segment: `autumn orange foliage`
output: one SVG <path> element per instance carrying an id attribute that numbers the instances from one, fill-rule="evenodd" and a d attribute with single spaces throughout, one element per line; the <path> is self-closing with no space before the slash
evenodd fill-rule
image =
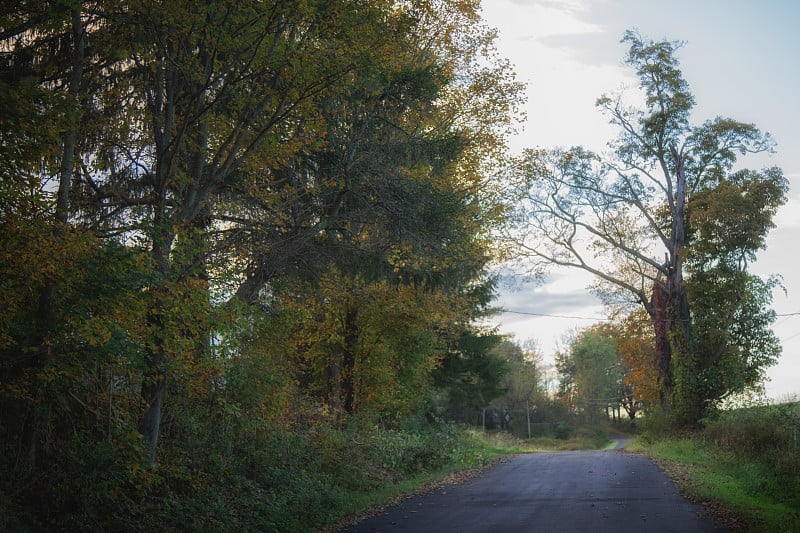
<path id="1" fill-rule="evenodd" d="M 625 377 L 625 384 L 633 388 L 634 397 L 638 400 L 651 404 L 659 402 L 659 391 L 656 340 L 651 320 L 644 310 L 637 310 L 626 316 L 620 323 L 616 337 L 617 349 L 623 364 L 627 370 Z"/>

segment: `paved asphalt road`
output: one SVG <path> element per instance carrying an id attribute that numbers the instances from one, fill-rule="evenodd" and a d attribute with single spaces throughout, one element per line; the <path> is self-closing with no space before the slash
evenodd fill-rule
<path id="1" fill-rule="evenodd" d="M 453 532 L 462 533 L 485 532 L 633 532 L 640 533 L 670 532 L 683 533 L 728 531 L 720 526 L 716 526 L 700 507 L 681 498 L 671 481 L 646 457 L 614 451 L 576 451 L 520 455 L 493 467 L 483 474 L 464 483 L 439 488 L 427 494 L 409 499 L 379 515 L 355 524 L 345 531 L 356 533 L 379 532 Z"/>

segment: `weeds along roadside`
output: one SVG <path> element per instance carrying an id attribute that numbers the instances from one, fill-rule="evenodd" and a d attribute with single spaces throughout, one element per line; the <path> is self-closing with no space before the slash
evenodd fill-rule
<path id="1" fill-rule="evenodd" d="M 317 531 L 341 523 L 343 517 L 354 516 L 437 484 L 462 481 L 505 455 L 541 450 L 595 448 L 603 446 L 607 440 L 602 430 L 577 428 L 527 440 L 502 432 L 486 432 L 442 421 L 428 422 L 424 416 L 412 417 L 390 427 L 363 416 L 337 421 L 309 417 L 285 427 L 244 416 L 235 417 L 225 432 L 211 430 L 208 420 L 170 429 L 174 434 L 162 451 L 160 469 L 139 471 L 133 483 L 119 485 L 111 494 L 104 485 L 91 483 L 89 470 L 74 480 L 74 496 L 83 503 L 71 513 L 53 512 L 44 515 L 37 499 L 11 498 L 9 490 L 0 488 L 0 529 L 7 531 L 48 530 L 181 531 Z M 101 503 L 112 498 L 114 513 L 107 512 L 110 506 Z"/>
<path id="2" fill-rule="evenodd" d="M 649 425 L 644 422 L 642 435 L 626 448 L 631 451 L 642 451 L 653 458 L 676 483 L 683 494 L 690 498 L 704 503 L 734 531 L 800 531 L 800 453 L 797 430 L 800 419 L 800 402 L 787 402 L 779 405 L 762 405 L 725 411 L 706 421 L 702 430 L 677 436 L 658 431 L 658 420 Z"/>

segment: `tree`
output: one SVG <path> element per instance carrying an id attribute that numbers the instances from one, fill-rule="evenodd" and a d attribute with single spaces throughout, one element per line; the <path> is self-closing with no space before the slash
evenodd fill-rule
<path id="1" fill-rule="evenodd" d="M 202 355 L 209 338 L 211 301 L 209 277 L 215 265 L 210 262 L 230 250 L 230 243 L 223 238 L 236 229 L 216 227 L 213 220 L 233 202 L 243 202 L 233 194 L 244 190 L 250 197 L 263 198 L 278 177 L 271 171 L 302 148 L 318 143 L 315 106 L 323 95 L 338 88 L 366 57 L 373 34 L 368 28 L 379 27 L 384 6 L 357 5 L 347 2 L 274 2 L 206 3 L 201 6 L 186 2 L 160 6 L 147 1 L 132 2 L 106 13 L 108 24 L 125 39 L 124 62 L 116 72 L 115 85 L 124 89 L 122 124 L 91 154 L 96 172 L 82 175 L 86 223 L 118 235 L 134 235 L 148 252 L 155 275 L 148 291 L 152 304 L 148 322 L 152 332 L 141 393 L 145 407 L 140 426 L 154 462 L 165 387 L 180 362 Z M 106 86 L 103 95 L 110 110 L 119 94 Z M 254 184 L 245 181 L 256 172 L 264 178 Z M 197 305 L 191 310 L 177 303 L 187 299 Z"/>
<path id="2" fill-rule="evenodd" d="M 643 407 L 657 405 L 659 400 L 658 373 L 653 327 L 644 309 L 637 309 L 626 315 L 619 322 L 613 325 L 615 342 L 624 371 L 623 405 L 632 420 Z"/>
<path id="3" fill-rule="evenodd" d="M 527 405 L 533 404 L 544 396 L 542 381 L 540 356 L 535 348 L 531 349 L 524 349 L 511 341 L 505 340 L 492 350 L 504 359 L 509 367 L 503 381 L 504 403 L 511 409 L 525 409 Z"/>
<path id="4" fill-rule="evenodd" d="M 502 357 L 506 362 L 508 369 L 503 380 L 504 393 L 501 399 L 503 407 L 511 410 L 526 411 L 527 437 L 531 438 L 531 421 L 533 412 L 542 413 L 545 409 L 545 392 L 543 384 L 541 366 L 541 359 L 535 344 L 531 343 L 524 349 L 516 344 L 507 340 L 495 347 L 494 352 Z"/>
<path id="5" fill-rule="evenodd" d="M 26 415 L 21 445 L 31 470 L 36 466 L 38 442 L 45 441 L 39 434 L 42 415 L 54 406 L 54 398 L 48 396 L 51 375 L 63 368 L 64 361 L 74 355 L 75 345 L 68 332 L 79 335 L 81 321 L 89 318 L 78 312 L 68 315 L 63 305 L 66 300 L 81 309 L 92 304 L 77 297 L 75 291 L 85 280 L 72 278 L 81 266 L 92 265 L 96 259 L 107 253 L 115 257 L 114 245 L 106 246 L 84 230 L 70 226 L 72 186 L 75 178 L 81 146 L 90 142 L 92 129 L 106 122 L 95 114 L 87 89 L 91 86 L 87 72 L 94 72 L 113 61 L 105 35 L 106 28 L 96 13 L 102 10 L 102 2 L 26 2 L 2 13 L 2 34 L 3 64 L 0 87 L 6 103 L 3 107 L 0 157 L 3 169 L 0 206 L 4 236 L 10 245 L 4 264 L 5 269 L 16 263 L 13 254 L 35 251 L 37 267 L 9 272 L 8 280 L 27 272 L 27 278 L 22 285 L 35 284 L 36 301 L 33 316 L 28 315 L 32 302 L 16 282 L 8 284 L 9 293 L 27 300 L 11 307 L 15 323 L 25 316 L 32 325 L 32 334 L 23 333 L 22 327 L 11 333 L 8 344 L 12 374 L 27 374 L 25 389 L 31 403 L 23 411 Z M 90 35 L 94 46 L 86 48 Z"/>
<path id="6" fill-rule="evenodd" d="M 26 0 L 8 3 L 0 14 L 0 204 L 0 477 L 12 508 L 45 509 L 30 520 L 31 527 L 117 529 L 134 514 L 152 524 L 162 495 L 211 493 L 213 472 L 230 472 L 284 454 L 287 429 L 330 422 L 319 407 L 322 398 L 342 422 L 350 412 L 396 421 L 423 406 L 435 369 L 463 363 L 470 387 L 489 398 L 498 392 L 502 361 L 486 355 L 499 337 L 472 324 L 486 310 L 493 287 L 484 270 L 493 253 L 490 235 L 503 218 L 494 175 L 522 88 L 493 48 L 494 33 L 479 23 L 479 2 L 459 0 L 247 0 L 240 2 Z M 104 512 L 120 494 L 120 513 Z M 158 475 L 141 467 L 161 465 Z"/>
<path id="7" fill-rule="evenodd" d="M 747 272 L 747 265 L 755 259 L 756 252 L 764 247 L 766 234 L 774 227 L 773 219 L 778 208 L 784 201 L 786 183 L 779 171 L 771 169 L 761 173 L 744 170 L 732 174 L 718 184 L 695 195 L 689 205 L 691 244 L 687 251 L 686 268 L 690 275 L 688 293 L 693 309 L 697 356 L 692 365 L 686 365 L 684 381 L 691 384 L 692 389 L 686 393 L 702 412 L 731 395 L 757 389 L 763 383 L 764 369 L 775 363 L 781 351 L 780 343 L 771 327 L 776 315 L 771 309 L 772 290 L 780 286 L 780 280 L 775 277 L 764 280 Z"/>
<path id="8" fill-rule="evenodd" d="M 503 141 L 520 100 L 521 90 L 507 64 L 493 55 L 494 34 L 479 23 L 477 3 L 443 0 L 431 2 L 402 2 L 388 10 L 383 23 L 367 28 L 379 46 L 370 41 L 369 59 L 347 74 L 344 90 L 326 92 L 316 104 L 318 136 L 326 140 L 283 160 L 271 176 L 259 171 L 244 178 L 243 190 L 260 190 L 263 194 L 240 198 L 237 206 L 220 218 L 233 226 L 235 252 L 246 262 L 245 278 L 236 291 L 237 297 L 248 302 L 257 301 L 259 292 L 284 271 L 309 267 L 308 256 L 322 257 L 321 268 L 334 261 L 342 270 L 360 269 L 360 275 L 443 280 L 448 272 L 478 268 L 487 258 L 490 230 L 499 224 L 502 209 L 490 185 L 491 173 L 486 170 L 501 160 Z"/>
<path id="9" fill-rule="evenodd" d="M 613 331 L 608 325 L 600 324 L 581 331 L 572 338 L 568 349 L 561 354 L 557 362 L 557 368 L 559 372 L 559 381 L 565 383 L 564 393 L 573 409 L 593 422 L 598 412 L 605 410 L 608 415 L 608 408 L 615 408 L 622 403 L 622 390 L 623 370 L 614 341 Z"/>
<path id="10" fill-rule="evenodd" d="M 120 231 L 142 235 L 156 273 L 150 322 L 154 334 L 141 394 L 147 408 L 140 427 L 154 458 L 164 389 L 171 363 L 186 357 L 187 332 L 194 332 L 195 352 L 202 353 L 210 332 L 203 333 L 199 322 L 168 314 L 186 296 L 211 308 L 210 276 L 226 269 L 224 258 L 235 268 L 224 291 L 249 304 L 261 304 L 260 297 L 280 275 L 314 276 L 336 262 L 340 269 L 386 271 L 431 278 L 464 267 L 474 273 L 485 261 L 485 243 L 467 236 L 488 221 L 488 207 L 483 204 L 483 178 L 475 171 L 504 112 L 476 120 L 464 110 L 475 102 L 503 105 L 514 101 L 515 91 L 502 92 L 507 72 L 490 65 L 477 68 L 480 52 L 488 49 L 492 36 L 482 30 L 462 33 L 456 22 L 477 17 L 475 4 L 459 2 L 300 2 L 277 0 L 269 2 L 222 3 L 153 5 L 149 2 L 134 2 L 108 20 L 120 22 L 119 33 L 130 37 L 129 61 L 118 78 L 127 89 L 127 125 L 106 155 L 109 172 L 85 181 L 95 203 L 93 217 L 109 221 L 103 213 L 116 212 Z M 447 217 L 460 209 L 463 215 L 455 221 Z M 470 132 L 475 123 L 484 129 Z"/>
<path id="11" fill-rule="evenodd" d="M 148 461 L 156 467 L 159 448 L 168 463 L 200 428 L 244 405 L 243 412 L 278 421 L 297 396 L 306 399 L 319 392 L 343 411 L 407 414 L 446 355 L 483 354 L 496 338 L 469 323 L 486 308 L 483 296 L 492 290 L 483 270 L 493 254 L 489 234 L 503 215 L 489 169 L 497 166 L 522 88 L 491 47 L 495 34 L 480 23 L 478 2 L 457 0 L 394 1 L 248 0 L 243 2 L 35 1 L 16 2 L 0 12 L 0 92 L 6 104 L 0 110 L 0 398 L 3 449 L 18 459 L 45 445 L 44 461 L 86 464 L 94 450 L 136 450 L 144 442 Z M 127 467 L 111 462 L 109 478 L 119 486 L 142 472 L 132 460 Z M 31 459 L 31 495 L 51 481 Z M 33 411 L 42 413 L 42 424 L 30 423 Z"/>
<path id="12" fill-rule="evenodd" d="M 432 374 L 433 383 L 435 387 L 445 392 L 449 406 L 483 409 L 493 400 L 501 396 L 504 391 L 503 378 L 509 371 L 509 364 L 492 350 L 500 343 L 501 337 L 496 334 L 465 328 L 456 333 L 456 337 L 451 339 L 439 366 Z"/>
<path id="13" fill-rule="evenodd" d="M 631 45 L 625 62 L 637 72 L 645 101 L 642 109 L 626 107 L 621 96 L 601 96 L 596 104 L 620 130 L 620 136 L 609 145 L 613 152 L 606 158 L 580 148 L 549 150 L 528 150 L 520 162 L 517 174 L 518 205 L 515 241 L 522 253 L 543 265 L 568 266 L 585 270 L 598 277 L 600 289 L 610 301 L 629 305 L 638 304 L 646 310 L 654 327 L 661 407 L 674 409 L 675 421 L 692 425 L 702 416 L 704 401 L 685 398 L 694 388 L 687 381 L 694 358 L 714 359 L 709 353 L 699 353 L 693 328 L 695 317 L 687 288 L 691 281 L 686 262 L 693 244 L 690 207 L 694 198 L 716 188 L 728 178 L 738 155 L 771 149 L 771 138 L 752 125 L 721 117 L 694 126 L 689 119 L 695 101 L 678 67 L 676 53 L 681 43 L 667 41 L 651 42 L 629 30 L 622 40 Z M 765 197 L 767 219 L 785 200 L 785 182 L 778 168 L 749 174 L 756 183 L 774 183 L 776 194 Z M 753 227 L 762 244 L 769 224 Z"/>

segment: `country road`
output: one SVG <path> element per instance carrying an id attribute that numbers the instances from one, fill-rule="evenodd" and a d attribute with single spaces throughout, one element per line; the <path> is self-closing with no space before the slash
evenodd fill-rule
<path id="1" fill-rule="evenodd" d="M 517 456 L 464 483 L 437 488 L 425 495 L 414 497 L 386 510 L 383 514 L 366 519 L 344 530 L 353 533 L 383 532 L 455 532 L 462 533 L 485 532 L 647 532 L 719 532 L 728 531 L 703 513 L 702 507 L 685 501 L 678 493 L 671 481 L 646 457 L 613 450 L 536 453 Z"/>

